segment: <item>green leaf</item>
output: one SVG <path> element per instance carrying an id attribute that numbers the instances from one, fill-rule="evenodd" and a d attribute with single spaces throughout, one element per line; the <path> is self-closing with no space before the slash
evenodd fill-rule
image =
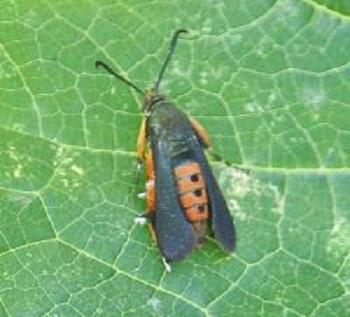
<path id="1" fill-rule="evenodd" d="M 322 316 L 350 316 L 350 40 L 350 13 L 348 1 L 308 0 L 147 1 L 135 0 L 48 1 L 1 0 L 0 16 L 0 316 Z M 166 53 L 171 35 L 177 28 L 188 28 L 191 32 L 180 40 L 174 57 L 162 83 L 162 89 L 180 108 L 200 121 L 207 129 L 212 138 L 214 150 L 233 165 L 212 162 L 235 219 L 238 238 L 237 250 L 231 255 L 225 255 L 212 239 L 181 262 L 172 265 L 172 273 L 165 272 L 159 253 L 147 229 L 134 224 L 134 217 L 145 209 L 145 202 L 136 199 L 134 178 L 136 155 L 135 146 L 142 115 L 140 109 L 142 101 L 134 91 L 94 66 L 96 59 L 104 60 L 140 87 L 151 87 Z"/>

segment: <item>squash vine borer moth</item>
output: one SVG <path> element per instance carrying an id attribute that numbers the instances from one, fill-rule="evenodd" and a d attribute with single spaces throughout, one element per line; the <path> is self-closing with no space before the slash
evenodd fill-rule
<path id="1" fill-rule="evenodd" d="M 144 96 L 143 109 L 145 115 L 140 128 L 137 145 L 137 153 L 139 162 L 145 164 L 147 182 L 146 187 L 147 212 L 145 216 L 150 224 L 152 235 L 156 240 L 161 253 L 166 263 L 181 260 L 204 241 L 208 228 L 211 228 L 215 238 L 223 249 L 228 252 L 232 251 L 235 246 L 235 229 L 226 203 L 206 158 L 203 151 L 210 146 L 210 140 L 205 130 L 197 121 L 188 117 L 171 102 L 168 97 L 159 93 L 159 87 L 165 70 L 175 49 L 179 35 L 188 31 L 181 28 L 175 32 L 172 38 L 167 56 L 161 69 L 154 87 L 145 92 L 134 84 L 111 69 L 108 65 L 101 61 L 96 61 L 96 67 L 101 67 L 111 74 L 127 84 Z"/>

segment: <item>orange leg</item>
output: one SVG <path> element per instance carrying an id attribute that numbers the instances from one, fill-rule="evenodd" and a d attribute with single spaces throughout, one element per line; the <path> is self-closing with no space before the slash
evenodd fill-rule
<path id="1" fill-rule="evenodd" d="M 195 119 L 191 118 L 190 119 L 190 123 L 196 134 L 205 147 L 209 147 L 211 144 L 210 138 L 203 126 L 197 121 Z"/>

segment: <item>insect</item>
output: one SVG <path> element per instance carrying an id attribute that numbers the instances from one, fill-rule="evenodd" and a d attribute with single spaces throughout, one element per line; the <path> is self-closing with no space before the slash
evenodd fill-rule
<path id="1" fill-rule="evenodd" d="M 145 216 L 149 222 L 152 234 L 166 263 L 181 260 L 204 241 L 208 231 L 212 231 L 215 238 L 226 252 L 231 252 L 235 246 L 235 229 L 226 203 L 203 151 L 210 146 L 209 136 L 201 125 L 192 118 L 188 117 L 171 102 L 168 97 L 159 92 L 159 87 L 165 71 L 173 54 L 180 34 L 188 31 L 181 28 L 175 32 L 171 40 L 168 53 L 163 64 L 154 87 L 145 92 L 134 84 L 117 73 L 102 61 L 96 61 L 96 67 L 102 67 L 108 72 L 128 85 L 144 96 L 143 109 L 145 115 L 141 125 L 137 143 L 137 154 L 139 163 L 145 163 L 146 177 L 147 181 L 146 186 L 147 211 Z"/>

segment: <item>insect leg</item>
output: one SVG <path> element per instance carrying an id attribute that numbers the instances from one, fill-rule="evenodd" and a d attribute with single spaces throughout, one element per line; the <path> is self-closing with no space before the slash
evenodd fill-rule
<path id="1" fill-rule="evenodd" d="M 170 265 L 165 258 L 166 257 L 162 257 L 162 260 L 165 267 L 165 270 L 170 273 L 171 271 L 171 267 Z"/>
<path id="2" fill-rule="evenodd" d="M 157 241 L 157 239 L 154 225 L 155 221 L 155 212 L 153 211 L 147 211 L 134 218 L 134 222 L 137 224 L 142 225 L 148 224 L 152 238 L 155 241 Z"/>
<path id="3" fill-rule="evenodd" d="M 147 223 L 151 223 L 154 222 L 154 213 L 149 213 L 148 211 L 146 212 L 145 212 L 136 217 L 135 217 L 134 221 L 135 223 L 143 225 Z"/>

